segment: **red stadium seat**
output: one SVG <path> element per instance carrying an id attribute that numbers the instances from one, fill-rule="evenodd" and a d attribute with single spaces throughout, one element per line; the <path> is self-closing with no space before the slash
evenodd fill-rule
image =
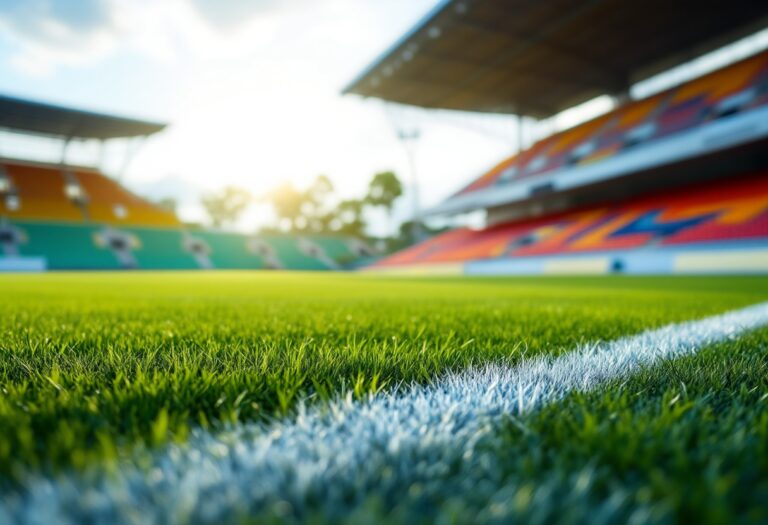
<path id="1" fill-rule="evenodd" d="M 432 263 L 457 262 L 504 257 L 518 257 L 634 249 L 652 245 L 678 245 L 709 242 L 721 242 L 738 239 L 768 239 L 768 171 L 736 181 L 722 181 L 675 192 L 637 199 L 616 207 L 601 207 L 572 211 L 548 217 L 496 225 L 480 231 L 461 229 L 451 231 L 380 261 L 377 266 L 390 266 Z"/>

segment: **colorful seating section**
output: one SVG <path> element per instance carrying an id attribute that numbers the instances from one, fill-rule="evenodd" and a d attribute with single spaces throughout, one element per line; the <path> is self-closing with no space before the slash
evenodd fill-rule
<path id="1" fill-rule="evenodd" d="M 18 240 L 14 247 L 15 255 L 23 257 L 41 257 L 46 260 L 47 268 L 52 270 L 137 268 L 142 269 L 266 269 L 321 270 L 336 269 L 361 257 L 358 247 L 360 243 L 355 239 L 326 236 L 299 238 L 295 236 L 270 235 L 257 237 L 234 233 L 205 231 L 188 232 L 179 228 L 152 228 L 140 227 L 118 228 L 79 223 L 58 223 L 22 220 L 6 221 L 0 224 L 1 231 L 14 230 L 13 238 Z"/>
<path id="2" fill-rule="evenodd" d="M 737 179 L 726 180 L 655 196 L 642 198 L 620 205 L 578 210 L 543 218 L 507 223 L 481 230 L 459 229 L 448 232 L 380 261 L 378 267 L 459 262 L 499 258 L 514 258 L 637 249 L 662 246 L 677 246 L 752 240 L 768 241 L 768 171 Z"/>
<path id="3" fill-rule="evenodd" d="M 74 169 L 58 166 L 2 160 L 0 164 L 0 175 L 6 179 L 0 195 L 0 216 L 10 219 L 60 220 L 70 222 L 91 222 L 99 224 L 145 226 L 176 226 L 181 225 L 175 215 L 133 194 L 111 179 L 94 170 Z"/>
<path id="4" fill-rule="evenodd" d="M 88 197 L 88 214 L 91 221 L 103 223 L 154 226 L 176 226 L 180 223 L 173 213 L 160 208 L 135 195 L 128 191 L 113 180 L 95 171 L 78 170 L 74 175 Z"/>
<path id="5" fill-rule="evenodd" d="M 65 194 L 66 181 L 62 170 L 41 166 L 3 162 L 1 175 L 5 178 L 4 190 L 0 195 L 0 215 L 6 217 L 23 218 L 31 218 L 47 220 L 82 221 L 83 217 L 81 209 Z"/>
<path id="6" fill-rule="evenodd" d="M 48 269 L 183 269 L 216 268 L 248 269 L 269 268 L 322 270 L 342 268 L 371 253 L 356 239 L 328 236 L 297 237 L 276 235 L 256 238 L 236 233 L 205 231 L 186 231 L 174 215 L 133 194 L 114 181 L 94 170 L 0 160 L 0 256 L 44 258 Z"/>
<path id="7" fill-rule="evenodd" d="M 563 168 L 596 162 L 613 156 L 644 143 L 648 143 L 704 124 L 714 120 L 768 105 L 768 51 L 649 98 L 629 103 L 601 117 L 541 140 L 528 149 L 504 161 L 459 191 L 459 195 L 536 176 Z"/>

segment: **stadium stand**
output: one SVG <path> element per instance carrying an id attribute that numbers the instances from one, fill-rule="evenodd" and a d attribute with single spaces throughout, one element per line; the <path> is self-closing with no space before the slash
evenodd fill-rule
<path id="1" fill-rule="evenodd" d="M 11 224 L 21 232 L 24 240 L 17 245 L 19 255 L 25 256 L 44 257 L 48 269 L 121 269 L 119 261 L 108 247 L 98 242 L 99 227 L 90 225 L 23 221 L 15 221 Z"/>
<path id="2" fill-rule="evenodd" d="M 648 99 L 632 102 L 596 119 L 551 136 L 537 143 L 527 150 L 506 160 L 459 191 L 456 195 L 464 195 L 487 187 L 506 184 L 522 179 L 534 177 L 560 169 L 602 161 L 628 151 L 643 143 L 648 143 L 704 125 L 708 122 L 756 109 L 768 105 L 768 51 Z"/>
<path id="3" fill-rule="evenodd" d="M 252 269 L 256 269 L 269 267 L 262 256 L 253 250 L 249 250 L 249 245 L 246 238 L 242 235 L 234 233 L 227 233 L 200 231 L 195 233 L 195 236 L 204 242 L 210 249 L 210 260 L 215 268 Z"/>
<path id="4" fill-rule="evenodd" d="M 147 269 L 197 269 L 201 267 L 190 250 L 185 250 L 184 233 L 181 229 L 139 228 L 123 228 L 122 230 L 136 237 L 139 241 L 138 246 L 132 251 L 138 268 Z"/>
<path id="5" fill-rule="evenodd" d="M 359 240 L 341 237 L 252 236 L 237 233 L 188 229 L 173 214 L 134 194 L 112 179 L 93 168 L 24 160 L 0 158 L 0 270 L 17 270 L 216 269 L 286 269 L 319 270 L 339 269 L 371 252 Z M 85 112 L 0 96 L 0 127 L 23 133 L 41 134 L 69 140 L 73 137 L 101 140 L 154 133 L 162 129 L 162 125 Z"/>
<path id="6" fill-rule="evenodd" d="M 352 263 L 363 254 L 343 249 L 350 241 L 341 237 L 337 239 L 325 237 L 318 241 L 311 237 L 305 240 L 313 243 L 328 244 L 336 249 L 318 253 L 306 249 L 300 238 L 290 235 L 270 235 L 256 237 L 238 233 L 213 231 L 186 231 L 181 228 L 145 227 L 111 227 L 89 223 L 73 223 L 24 220 L 5 220 L 0 225 L 0 240 L 4 241 L 0 258 L 10 255 L 44 258 L 47 269 L 59 270 L 136 268 L 142 269 L 264 269 L 321 270 L 338 269 Z"/>
<path id="7" fill-rule="evenodd" d="M 768 171 L 735 181 L 718 182 L 704 186 L 698 186 L 679 192 L 640 198 L 617 206 L 576 210 L 539 219 L 526 220 L 496 225 L 483 230 L 457 229 L 438 236 L 379 262 L 380 266 L 405 264 L 451 262 L 481 259 L 637 249 L 653 246 L 671 246 L 699 243 L 757 239 L 768 240 Z"/>
<path id="8" fill-rule="evenodd" d="M 630 99 L 633 85 L 767 27 L 768 5 L 735 0 L 725 9 L 715 3 L 613 2 L 599 0 L 575 6 L 566 0 L 516 2 L 514 6 L 502 0 L 471 1 L 445 0 L 352 82 L 344 92 L 422 107 L 515 115 L 536 120 L 548 118 L 600 95 L 612 95 L 617 108 L 589 121 L 541 139 L 504 160 L 419 217 L 448 216 L 484 210 L 487 224 L 480 230 L 459 227 L 371 264 L 372 271 L 468 274 L 743 272 L 768 272 L 768 51 L 759 51 L 736 62 L 641 100 Z"/>
<path id="9" fill-rule="evenodd" d="M 291 237 L 272 237 L 264 239 L 277 253 L 283 268 L 293 268 L 303 270 L 322 270 L 332 268 L 334 266 L 329 266 L 322 254 L 318 251 L 314 251 L 299 239 Z"/>
<path id="10" fill-rule="evenodd" d="M 174 214 L 166 211 L 134 195 L 112 180 L 97 171 L 37 163 L 24 162 L 8 159 L 0 159 L 7 187 L 0 193 L 3 197 L 0 207 L 3 216 L 10 218 L 73 221 L 88 220 L 101 223 L 152 226 L 176 226 L 181 225 Z"/>
<path id="11" fill-rule="evenodd" d="M 75 176 L 88 200 L 87 210 L 90 219 L 97 222 L 102 222 L 131 225 L 156 226 L 177 226 L 181 224 L 174 214 L 162 209 L 131 193 L 114 181 L 95 171 L 77 170 Z"/>
<path id="12" fill-rule="evenodd" d="M 338 263 L 344 264 L 348 262 L 350 263 L 355 261 L 362 257 L 369 257 L 375 255 L 373 251 L 365 244 L 356 239 L 339 237 L 325 236 L 313 236 L 312 241 L 325 251 L 326 255 Z"/>
<path id="13" fill-rule="evenodd" d="M 67 183 L 62 170 L 35 164 L 0 160 L 6 181 L 7 181 L 1 193 L 0 212 L 7 218 L 77 221 L 83 221 L 82 209 L 66 194 Z"/>

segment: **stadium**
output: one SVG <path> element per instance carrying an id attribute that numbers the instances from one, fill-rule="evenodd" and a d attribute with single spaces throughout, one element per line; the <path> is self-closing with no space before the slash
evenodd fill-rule
<path id="1" fill-rule="evenodd" d="M 339 269 L 342 264 L 370 254 L 370 248 L 355 238 L 332 237 L 324 238 L 258 237 L 226 232 L 188 231 L 173 213 L 137 196 L 95 168 L 68 165 L 63 156 L 67 144 L 73 140 L 93 139 L 101 141 L 150 135 L 163 129 L 164 125 L 97 114 L 6 97 L 0 99 L 0 127 L 22 133 L 43 134 L 62 144 L 62 160 L 55 164 L 4 158 L 0 167 L 0 187 L 2 198 L 0 234 L 3 250 L 0 268 L 19 271 L 52 270 L 189 269 L 295 269 L 312 270 Z"/>
<path id="2" fill-rule="evenodd" d="M 103 159 L 114 143 L 128 144 L 121 166 L 129 166 L 134 144 L 156 140 L 175 125 L 8 94 L 0 100 L 0 523 L 768 523 L 768 4 L 739 0 L 729 2 L 441 0 L 334 95 L 357 105 L 381 104 L 425 114 L 500 119 L 512 124 L 511 153 L 453 190 L 414 184 L 401 192 L 375 186 L 358 202 L 343 196 L 328 207 L 308 189 L 301 202 L 283 191 L 270 193 L 279 221 L 256 231 L 189 220 L 154 196 L 139 193 L 122 169 L 108 173 Z M 414 199 L 408 218 L 412 234 L 372 235 L 364 207 L 383 208 L 390 220 L 400 198 Z M 439 154 L 450 165 L 473 152 L 444 147 Z M 71 150 L 93 144 L 92 162 L 73 161 Z M 419 136 L 394 124 L 403 145 Z M 418 193 L 440 196 L 422 210 Z M 27 145 L 9 155 L 2 139 Z M 575 124 L 557 125 L 568 112 L 581 116 Z M 11 31 L 0 8 L 0 31 Z M 595 100 L 604 108 L 588 115 Z"/>

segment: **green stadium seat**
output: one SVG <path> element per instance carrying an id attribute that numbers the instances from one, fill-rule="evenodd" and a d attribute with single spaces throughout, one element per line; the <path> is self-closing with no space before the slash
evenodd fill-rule
<path id="1" fill-rule="evenodd" d="M 209 256 L 214 268 L 227 269 L 261 269 L 266 267 L 263 258 L 247 249 L 247 237 L 241 234 L 224 232 L 217 232 L 195 231 L 194 237 L 200 239 L 208 245 L 211 251 Z"/>
<path id="2" fill-rule="evenodd" d="M 278 259 L 282 262 L 284 268 L 300 270 L 329 270 L 328 266 L 318 259 L 309 255 L 300 249 L 297 238 L 286 236 L 259 236 L 260 239 L 272 247 L 276 251 Z"/>
<path id="3" fill-rule="evenodd" d="M 325 236 L 296 237 L 289 235 L 270 235 L 256 237 L 230 232 L 196 231 L 189 233 L 179 228 L 159 228 L 145 227 L 115 228 L 110 230 L 112 239 L 129 239 L 122 255 L 128 262 L 121 262 L 114 247 L 105 246 L 103 225 L 29 221 L 14 221 L 10 223 L 22 232 L 18 249 L 19 255 L 45 257 L 49 269 L 119 269 L 123 267 L 135 267 L 139 269 L 166 269 L 189 270 L 205 268 L 232 269 L 259 269 L 276 268 L 294 270 L 328 270 L 351 264 L 360 257 L 351 247 L 349 240 L 343 237 Z M 191 246 L 196 244 L 203 251 L 194 253 Z M 311 253 L 313 248 L 319 251 L 315 254 Z"/>
<path id="4" fill-rule="evenodd" d="M 100 229 L 93 226 L 77 224 L 42 223 L 14 221 L 13 224 L 22 231 L 26 239 L 19 247 L 19 255 L 40 256 L 47 258 L 48 268 L 53 270 L 84 269 L 121 269 L 120 264 L 109 248 L 96 246 L 95 236 Z"/>
<path id="5" fill-rule="evenodd" d="M 136 260 L 140 269 L 200 269 L 192 254 L 184 249 L 182 230 L 176 229 L 138 228 L 122 228 L 121 231 L 126 231 L 136 236 L 140 240 L 141 246 L 133 251 Z"/>

